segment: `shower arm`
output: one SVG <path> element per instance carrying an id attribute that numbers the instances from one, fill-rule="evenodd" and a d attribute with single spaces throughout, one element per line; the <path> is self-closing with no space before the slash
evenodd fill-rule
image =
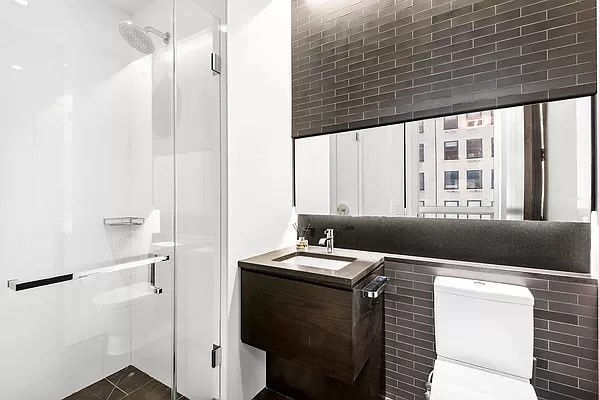
<path id="1" fill-rule="evenodd" d="M 151 26 L 147 26 L 143 28 L 145 32 L 149 33 L 153 33 L 155 35 L 159 37 L 163 40 L 164 44 L 169 44 L 170 42 L 171 34 L 168 32 L 163 32 Z"/>

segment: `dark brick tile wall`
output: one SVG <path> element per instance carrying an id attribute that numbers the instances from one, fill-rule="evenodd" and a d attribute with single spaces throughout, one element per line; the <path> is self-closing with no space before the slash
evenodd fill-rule
<path id="1" fill-rule="evenodd" d="M 598 336 L 597 281 L 590 278 L 493 269 L 418 263 L 407 263 L 387 258 L 385 262 L 385 274 L 392 279 L 385 295 L 386 375 L 386 396 L 393 400 L 424 400 L 424 386 L 436 356 L 435 349 L 433 289 L 434 276 L 448 276 L 514 284 L 529 287 L 535 298 L 535 312 L 534 353 L 538 360 L 537 377 L 535 388 L 540 400 L 598 400 Z"/>
<path id="2" fill-rule="evenodd" d="M 293 137 L 300 137 L 375 126 L 478 110 L 594 94 L 596 89 L 596 0 L 292 0 L 293 102 Z"/>

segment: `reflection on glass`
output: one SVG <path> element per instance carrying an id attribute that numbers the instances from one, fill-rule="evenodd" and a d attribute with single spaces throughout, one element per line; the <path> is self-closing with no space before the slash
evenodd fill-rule
<path id="1" fill-rule="evenodd" d="M 483 140 L 482 138 L 479 138 L 475 139 L 471 139 L 467 140 L 467 159 L 470 159 L 483 158 Z"/>
<path id="2" fill-rule="evenodd" d="M 459 158 L 459 145 L 458 141 L 446 141 L 444 144 L 444 160 L 458 160 Z"/>
<path id="3" fill-rule="evenodd" d="M 444 189 L 447 190 L 458 190 L 459 188 L 459 171 L 445 171 L 445 180 Z"/>
<path id="4" fill-rule="evenodd" d="M 482 170 L 468 170 L 467 173 L 467 188 L 470 189 L 481 189 L 483 188 L 482 179 Z"/>
<path id="5" fill-rule="evenodd" d="M 458 117 L 456 116 L 450 116 L 443 118 L 443 129 L 446 130 L 453 130 L 458 128 Z"/>

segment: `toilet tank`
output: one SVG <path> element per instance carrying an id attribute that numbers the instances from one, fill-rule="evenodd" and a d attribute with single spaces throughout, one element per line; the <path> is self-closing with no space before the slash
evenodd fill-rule
<path id="1" fill-rule="evenodd" d="M 503 373 L 529 379 L 532 375 L 533 351 L 533 311 L 534 299 L 530 291 L 524 287 L 488 282 L 446 277 L 436 277 L 434 284 L 435 340 L 438 356 Z"/>

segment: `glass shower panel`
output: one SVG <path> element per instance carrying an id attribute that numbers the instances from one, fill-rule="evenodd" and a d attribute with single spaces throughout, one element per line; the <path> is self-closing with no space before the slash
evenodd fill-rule
<path id="1" fill-rule="evenodd" d="M 178 391 L 193 400 L 209 400 L 220 397 L 219 389 L 220 368 L 212 366 L 212 346 L 220 344 L 221 226 L 221 216 L 220 97 L 220 75 L 213 70 L 212 55 L 220 55 L 219 20 L 207 12 L 193 0 L 177 0 L 175 10 L 175 88 L 176 110 L 175 114 L 176 194 L 176 225 L 175 230 L 177 245 L 175 250 L 177 291 L 176 298 L 176 319 L 177 383 Z"/>
<path id="2" fill-rule="evenodd" d="M 0 251 L 4 256 L 0 269 L 0 313 L 4 319 L 0 366 L 1 397 L 14 400 L 62 399 L 80 390 L 79 396 L 91 395 L 98 397 L 100 391 L 124 395 L 158 379 L 161 383 L 152 384 L 152 391 L 169 392 L 172 385 L 174 281 L 174 147 L 172 115 L 173 48 L 152 35 L 156 49 L 153 55 L 145 55 L 130 47 L 119 33 L 119 22 L 129 19 L 142 26 L 151 25 L 162 32 L 172 32 L 172 1 L 76 0 L 8 1 L 0 2 L 0 202 Z M 159 374 L 163 366 L 171 373 Z M 152 262 L 155 274 L 150 276 Z"/>

